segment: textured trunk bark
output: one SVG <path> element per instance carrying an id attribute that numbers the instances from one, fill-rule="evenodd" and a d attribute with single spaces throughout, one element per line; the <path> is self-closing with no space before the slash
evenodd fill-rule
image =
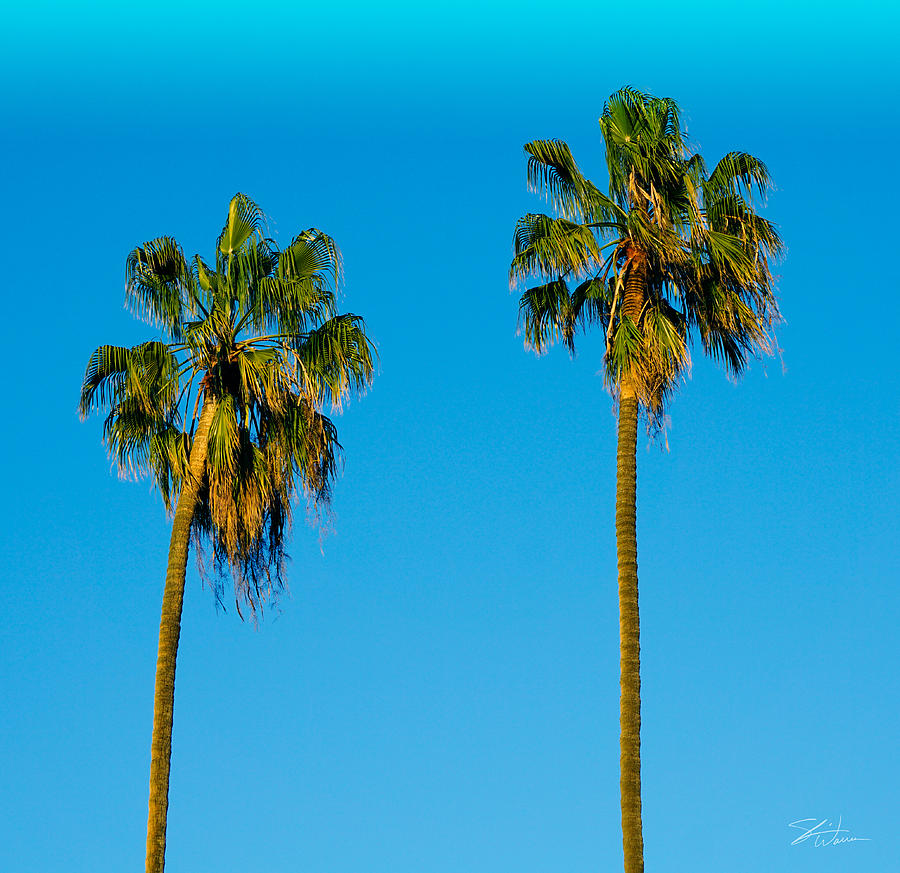
<path id="1" fill-rule="evenodd" d="M 630 379 L 626 375 L 620 387 L 618 430 L 615 522 L 616 528 L 620 633 L 620 784 L 624 863 L 624 873 L 644 873 L 641 803 L 640 729 L 641 719 L 640 688 L 640 636 L 638 594 L 636 521 L 636 450 L 639 402 Z M 639 253 L 633 260 L 626 283 L 622 312 L 637 325 L 644 305 L 646 265 Z"/>
<path id="2" fill-rule="evenodd" d="M 185 481 L 177 501 L 171 537 L 161 616 L 155 686 L 153 730 L 151 748 L 150 788 L 146 856 L 146 873 L 163 873 L 164 869 L 176 660 L 180 633 L 180 627 L 191 526 L 207 456 L 209 431 L 216 404 L 207 396 L 201 411 L 190 455 L 191 478 Z"/>
<path id="3" fill-rule="evenodd" d="M 620 397 L 617 458 L 616 531 L 618 567 L 618 589 L 620 632 L 620 779 L 624 864 L 625 873 L 643 873 L 643 846 L 641 808 L 640 729 L 641 716 L 640 695 L 640 658 L 636 523 L 636 448 L 638 413 L 638 400 L 631 389 L 623 386 Z"/>

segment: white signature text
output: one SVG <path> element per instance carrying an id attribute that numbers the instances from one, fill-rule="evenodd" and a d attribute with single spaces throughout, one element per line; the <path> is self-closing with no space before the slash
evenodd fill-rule
<path id="1" fill-rule="evenodd" d="M 858 841 L 870 841 L 870 838 L 864 838 L 851 835 L 849 829 L 841 827 L 843 819 L 839 816 L 836 826 L 830 819 L 819 820 L 814 818 L 802 819 L 790 823 L 789 827 L 798 829 L 803 832 L 792 841 L 790 845 L 795 845 L 812 840 L 815 847 L 832 846 Z"/>

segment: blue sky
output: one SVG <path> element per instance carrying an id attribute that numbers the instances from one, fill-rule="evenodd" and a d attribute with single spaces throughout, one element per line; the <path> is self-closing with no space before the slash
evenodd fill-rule
<path id="1" fill-rule="evenodd" d="M 291 543 L 290 596 L 255 629 L 216 603 L 190 570 L 179 657 L 167 870 L 196 873 L 265 870 L 271 873 L 533 873 L 619 869 L 617 628 L 613 513 L 615 417 L 599 376 L 601 345 L 587 337 L 574 362 L 559 348 L 542 358 L 524 352 L 506 279 L 514 219 L 540 205 L 526 190 L 522 145 L 533 138 L 565 138 L 588 175 L 605 182 L 597 119 L 607 95 L 625 83 L 680 101 L 692 139 L 710 160 L 735 147 L 766 159 L 777 185 L 765 213 L 780 225 L 790 252 L 779 270 L 782 358 L 758 363 L 737 387 L 700 356 L 672 406 L 668 449 L 639 442 L 638 536 L 642 602 L 644 813 L 647 870 L 793 871 L 887 870 L 896 857 L 898 532 L 898 281 L 891 265 L 897 196 L 897 14 L 889 3 L 640 5 L 501 3 L 391 4 L 298 8 L 289 5 L 36 3 L 5 13 L 0 59 L 4 79 L 3 344 L 11 366 L 2 450 L 5 497 L 0 865 L 16 873 L 140 869 L 144 847 L 153 675 L 169 523 L 148 484 L 117 481 L 102 450 L 99 419 L 78 422 L 75 400 L 88 355 L 100 343 L 132 344 L 155 334 L 122 309 L 125 255 L 140 241 L 173 234 L 189 253 L 211 253 L 230 195 L 242 190 L 263 205 L 282 240 L 312 224 L 332 233 L 343 249 L 347 280 L 343 308 L 363 315 L 379 348 L 381 367 L 371 392 L 336 419 L 347 456 L 327 537 L 298 521 Z M 792 820 L 837 817 L 864 841 L 837 847 L 790 846 Z"/>

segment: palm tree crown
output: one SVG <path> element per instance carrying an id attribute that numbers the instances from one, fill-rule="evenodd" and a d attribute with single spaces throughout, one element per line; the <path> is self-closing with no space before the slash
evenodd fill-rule
<path id="1" fill-rule="evenodd" d="M 753 211 L 753 195 L 764 195 L 771 183 L 764 163 L 742 152 L 729 152 L 709 174 L 701 155 L 688 153 L 676 102 L 625 88 L 609 97 L 600 120 L 609 177 L 609 194 L 603 194 L 579 169 L 567 144 L 557 140 L 540 140 L 527 144 L 529 187 L 547 196 L 557 216 L 527 214 L 517 223 L 510 277 L 512 283 L 536 276 L 546 281 L 525 291 L 520 300 L 520 322 L 527 344 L 539 352 L 561 338 L 573 353 L 576 331 L 597 323 L 606 331 L 606 381 L 615 394 L 627 380 L 652 419 L 659 415 L 678 377 L 689 364 L 688 346 L 692 336 L 735 377 L 742 373 L 750 356 L 771 351 L 770 329 L 779 317 L 768 259 L 781 253 L 782 244 L 774 225 Z"/>
<path id="2" fill-rule="evenodd" d="M 217 241 L 214 265 L 197 255 L 189 262 L 175 240 L 164 236 L 133 249 L 126 263 L 127 298 L 134 311 L 163 330 L 165 340 L 147 341 L 134 347 L 100 346 L 90 357 L 81 392 L 81 416 L 105 408 L 104 439 L 122 474 L 149 474 L 155 482 L 170 513 L 191 471 L 190 456 L 202 409 L 208 414 L 208 447 L 192 527 L 194 541 L 210 543 L 217 570 L 231 569 L 239 611 L 243 602 L 253 610 L 281 585 L 285 535 L 298 485 L 318 505 L 329 498 L 340 450 L 334 425 L 321 410 L 326 402 L 337 408 L 352 389 L 362 390 L 373 377 L 373 351 L 360 316 L 336 313 L 336 293 L 341 280 L 341 256 L 332 238 L 314 228 L 300 232 L 284 250 L 264 235 L 265 217 L 257 205 L 240 193 L 230 201 L 227 221 Z"/>

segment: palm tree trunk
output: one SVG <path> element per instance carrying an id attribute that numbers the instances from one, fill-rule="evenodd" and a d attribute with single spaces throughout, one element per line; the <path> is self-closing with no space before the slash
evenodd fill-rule
<path id="1" fill-rule="evenodd" d="M 617 458 L 616 531 L 618 566 L 618 586 L 620 633 L 620 781 L 624 862 L 625 873 L 643 873 L 643 847 L 641 809 L 640 737 L 640 659 L 636 524 L 636 446 L 638 415 L 638 401 L 633 391 L 623 387 L 620 397 Z"/>
<path id="2" fill-rule="evenodd" d="M 620 633 L 620 784 L 624 861 L 624 873 L 644 873 L 641 803 L 640 731 L 641 715 L 640 692 L 640 641 L 638 595 L 636 520 L 636 451 L 639 402 L 631 380 L 625 377 L 620 387 L 618 430 L 615 522 L 616 528 Z M 646 267 L 641 257 L 634 259 L 626 283 L 622 312 L 638 325 L 643 305 Z"/>
<path id="3" fill-rule="evenodd" d="M 176 660 L 179 638 L 191 525 L 196 507 L 207 456 L 209 429 L 217 404 L 207 395 L 202 408 L 192 446 L 189 461 L 192 475 L 185 480 L 177 501 L 171 537 L 161 616 L 155 686 L 153 728 L 151 750 L 150 787 L 146 858 L 146 873 L 163 873 L 164 869 Z"/>

